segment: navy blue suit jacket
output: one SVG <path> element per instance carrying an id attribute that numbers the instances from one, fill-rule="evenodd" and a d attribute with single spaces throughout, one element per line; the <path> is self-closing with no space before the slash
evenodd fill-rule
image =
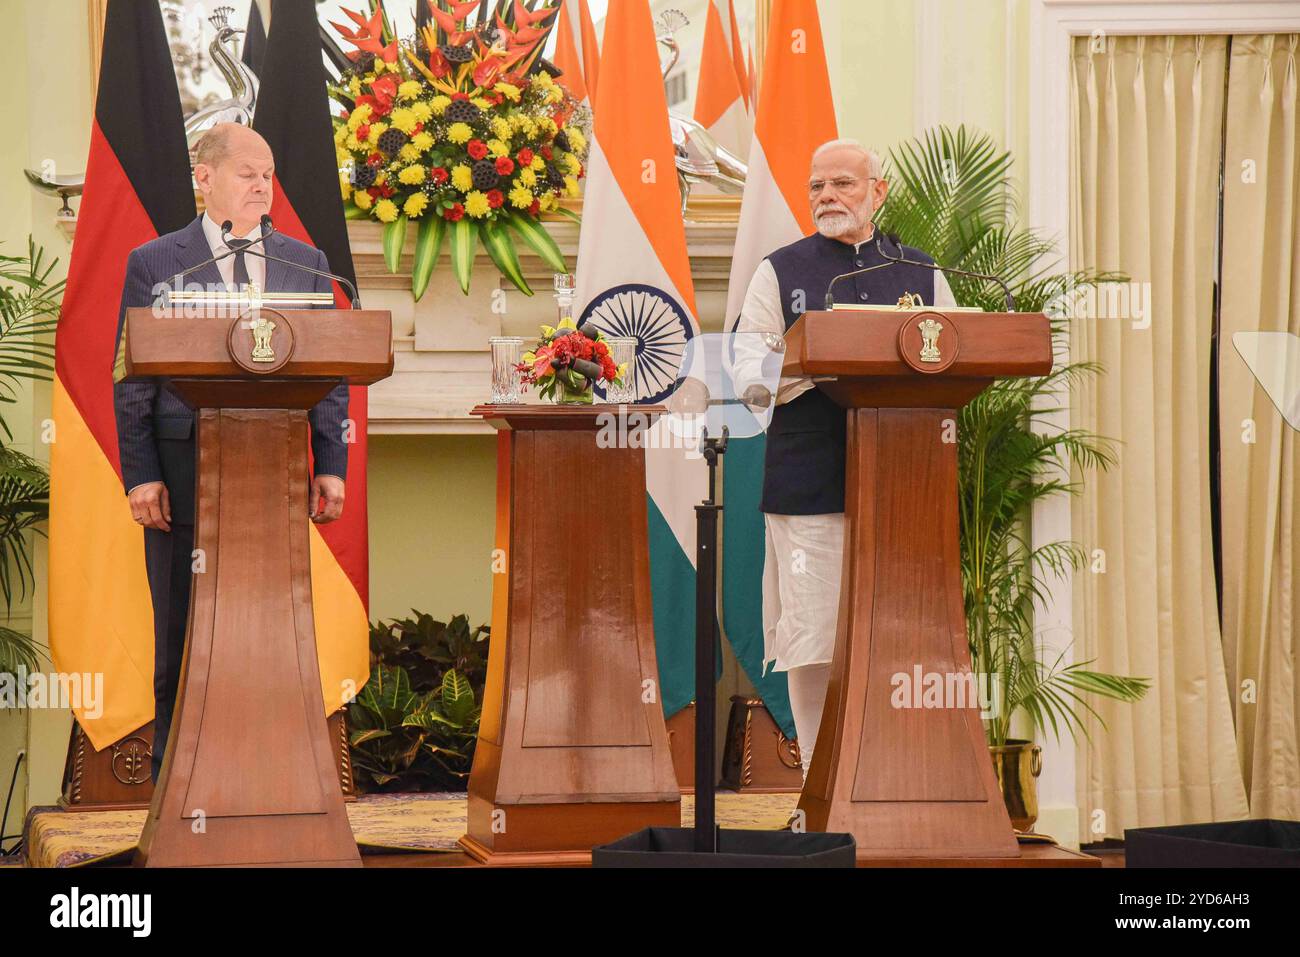
<path id="1" fill-rule="evenodd" d="M 114 401 L 124 490 L 149 482 L 163 481 L 168 487 L 174 523 L 193 524 L 195 412 L 161 381 L 115 382 Z M 156 238 L 130 252 L 119 315 L 118 336 L 120 342 L 127 308 L 152 306 L 156 298 L 155 286 L 213 256 L 199 217 L 183 229 Z M 348 385 L 343 380 L 309 412 L 315 473 L 347 477 L 347 447 L 342 436 L 348 409 Z M 266 292 L 330 292 L 331 280 L 267 259 L 265 285 Z M 277 232 L 264 242 L 268 254 L 326 272 L 330 270 L 324 252 Z M 217 264 L 210 263 L 186 277 L 182 283 L 221 286 L 222 280 Z"/>

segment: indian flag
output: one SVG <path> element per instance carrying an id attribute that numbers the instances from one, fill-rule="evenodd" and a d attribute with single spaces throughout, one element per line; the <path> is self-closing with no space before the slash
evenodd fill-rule
<path id="1" fill-rule="evenodd" d="M 563 72 L 557 81 L 569 91 L 574 98 L 589 105 L 594 102 L 596 82 L 599 65 L 599 49 L 590 12 L 586 0 L 564 0 L 557 20 L 554 63 Z"/>
<path id="2" fill-rule="evenodd" d="M 636 336 L 638 343 L 635 367 L 638 402 L 659 404 L 670 394 L 688 342 L 699 333 L 666 101 L 648 0 L 621 0 L 611 6 L 605 25 L 602 75 L 596 100 L 576 276 L 579 319 L 610 335 Z M 653 608 L 662 702 L 666 717 L 692 701 L 694 679 L 695 506 L 707 496 L 707 472 L 702 459 L 672 447 L 671 434 L 662 420 L 647 434 L 647 483 Z"/>
<path id="3" fill-rule="evenodd" d="M 742 159 L 747 155 L 752 129 L 747 109 L 746 87 L 739 77 L 719 10 L 715 2 L 709 2 L 707 11 L 694 118 L 703 125 L 720 145 Z"/>
<path id="4" fill-rule="evenodd" d="M 764 257 L 815 231 L 806 191 L 812 154 L 818 146 L 838 135 L 817 7 L 814 0 L 774 0 L 744 192 L 728 290 L 726 329 L 735 329 L 749 283 Z M 762 574 L 766 540 L 760 505 L 765 436 L 731 440 L 725 457 L 724 488 L 725 515 L 723 541 L 723 628 L 742 666 L 782 729 L 791 737 L 794 732 L 783 673 L 763 674 Z M 780 109 L 777 104 L 800 103 L 798 110 Z"/>

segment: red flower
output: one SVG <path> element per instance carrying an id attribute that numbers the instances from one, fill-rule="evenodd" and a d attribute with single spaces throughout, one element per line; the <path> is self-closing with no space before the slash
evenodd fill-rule
<path id="1" fill-rule="evenodd" d="M 514 161 L 504 156 L 497 159 L 495 164 L 496 170 L 499 175 L 506 176 L 510 175 L 514 170 Z"/>
<path id="2" fill-rule="evenodd" d="M 376 186 L 372 186 L 366 189 L 366 191 L 373 199 L 377 199 L 381 197 L 381 189 Z"/>
<path id="3" fill-rule="evenodd" d="M 396 193 L 396 189 L 387 183 L 385 183 L 380 186 L 381 193 L 384 198 L 389 198 Z"/>
<path id="4" fill-rule="evenodd" d="M 472 139 L 467 146 L 468 154 L 475 160 L 481 160 L 486 157 L 488 150 L 487 146 L 483 141 L 476 139 Z"/>
<path id="5" fill-rule="evenodd" d="M 351 110 L 344 110 L 340 115 L 340 119 L 345 122 L 349 119 Z"/>
<path id="6" fill-rule="evenodd" d="M 498 208 L 502 206 L 505 198 L 501 190 L 494 189 L 486 193 L 486 197 L 489 203 L 490 208 Z"/>
<path id="7" fill-rule="evenodd" d="M 461 92 L 457 92 L 450 95 L 453 101 L 460 100 L 468 100 L 471 98 L 468 94 Z"/>
<path id="8" fill-rule="evenodd" d="M 358 141 L 364 142 L 368 138 L 370 129 L 369 124 L 361 124 L 355 131 Z"/>
<path id="9" fill-rule="evenodd" d="M 465 214 L 464 205 L 457 202 L 454 206 L 444 212 L 444 218 L 449 221 L 455 222 L 461 220 Z"/>
<path id="10" fill-rule="evenodd" d="M 449 174 L 445 168 L 441 167 L 432 167 L 429 172 L 429 179 L 436 185 L 440 185 L 448 180 Z"/>
<path id="11" fill-rule="evenodd" d="M 423 122 L 417 122 L 413 129 L 412 133 L 417 134 L 423 131 Z"/>
<path id="12" fill-rule="evenodd" d="M 525 167 L 530 165 L 534 157 L 533 151 L 528 148 L 522 148 L 516 156 L 521 167 Z"/>
<path id="13" fill-rule="evenodd" d="M 543 146 L 539 149 L 541 154 L 545 160 L 550 161 L 553 159 L 553 152 L 551 146 Z"/>
<path id="14" fill-rule="evenodd" d="M 528 210 L 528 214 L 535 216 L 540 212 L 540 200 L 534 199 Z"/>

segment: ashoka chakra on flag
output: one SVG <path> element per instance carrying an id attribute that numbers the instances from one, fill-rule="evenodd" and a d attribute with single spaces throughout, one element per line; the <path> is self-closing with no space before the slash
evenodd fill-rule
<path id="1" fill-rule="evenodd" d="M 631 283 L 613 287 L 590 301 L 578 325 L 590 324 L 608 337 L 620 336 L 635 337 L 638 342 L 635 361 L 636 403 L 660 403 L 672 392 L 687 343 L 694 335 L 694 328 L 687 314 L 672 296 L 658 288 L 644 284 Z M 604 388 L 598 384 L 595 392 L 604 399 Z"/>

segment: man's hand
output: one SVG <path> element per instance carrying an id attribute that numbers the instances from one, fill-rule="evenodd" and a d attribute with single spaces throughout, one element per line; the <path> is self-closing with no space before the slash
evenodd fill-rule
<path id="1" fill-rule="evenodd" d="M 771 402 L 771 391 L 761 384 L 754 384 L 747 387 L 742 394 L 742 402 L 751 410 L 767 408 Z"/>
<path id="2" fill-rule="evenodd" d="M 345 496 L 345 482 L 335 475 L 317 475 L 313 480 L 310 493 L 309 512 L 312 521 L 318 524 L 326 524 L 339 518 L 342 514 Z"/>
<path id="3" fill-rule="evenodd" d="M 162 481 L 139 484 L 128 493 L 128 500 L 133 519 L 144 528 L 152 528 L 170 533 L 171 514 L 168 490 Z"/>

